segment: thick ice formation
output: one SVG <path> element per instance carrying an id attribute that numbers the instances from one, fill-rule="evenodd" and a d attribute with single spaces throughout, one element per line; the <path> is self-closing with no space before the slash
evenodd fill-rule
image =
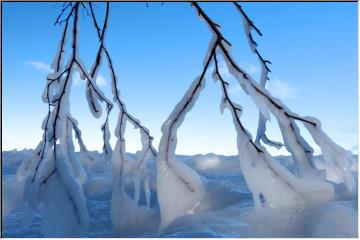
<path id="1" fill-rule="evenodd" d="M 327 170 L 327 179 L 330 180 L 329 176 L 331 171 L 332 177 L 339 181 L 339 179 L 346 183 L 347 188 L 350 193 L 356 185 L 350 170 L 351 158 L 345 150 L 333 142 L 321 129 L 321 122 L 313 118 L 303 118 L 306 121 L 302 121 L 305 125 L 315 141 L 321 148 L 325 159 L 328 165 Z M 312 165 L 312 149 L 301 136 L 298 128 L 295 123 L 286 112 L 286 111 L 295 117 L 296 120 L 297 115 L 292 113 L 287 109 L 285 109 L 285 117 L 284 115 L 276 116 L 276 110 L 271 111 L 271 108 L 270 110 L 278 119 L 281 130 L 283 134 L 286 147 L 293 155 L 296 159 L 303 159 L 302 164 L 306 161 L 305 157 L 307 154 L 308 162 Z M 239 4 L 234 3 L 243 18 L 244 28 L 251 49 L 258 57 L 262 67 L 262 75 L 260 83 L 260 86 L 264 88 L 269 70 L 266 65 L 267 61 L 265 62 L 257 50 L 257 44 L 253 39 L 250 31 L 253 29 L 257 31 L 259 35 L 263 35 L 256 27 L 243 10 Z M 259 124 L 256 141 L 262 139 L 265 144 L 268 140 L 265 134 L 266 129 L 264 116 L 259 115 Z M 240 81 L 249 80 L 247 81 L 252 82 L 252 78 L 242 76 Z M 296 147 L 296 141 L 300 144 L 305 151 L 298 151 L 302 149 Z M 255 102 L 256 100 L 256 93 L 250 94 Z M 284 107 L 280 101 L 280 107 Z M 258 88 L 254 84 L 254 89 Z M 279 111 L 282 108 L 277 107 Z M 235 69 L 237 67 L 232 64 Z M 240 74 L 238 70 L 236 74 Z M 290 129 L 286 127 L 290 125 Z M 300 175 L 302 171 L 300 168 Z M 267 98 L 271 99 L 268 95 Z M 277 104 L 271 104 L 275 106 Z M 336 178 L 334 175 L 335 172 Z"/>
<path id="2" fill-rule="evenodd" d="M 334 189 L 331 185 L 321 180 L 317 171 L 312 164 L 312 156 L 313 150 L 301 136 L 297 127 L 293 119 L 289 117 L 289 111 L 293 116 L 298 117 L 298 115 L 290 112 L 278 99 L 274 99 L 267 91 L 258 84 L 248 75 L 242 69 L 239 71 L 237 66 L 229 59 L 229 53 L 222 52 L 231 72 L 239 82 L 241 86 L 250 96 L 262 112 L 271 111 L 278 121 L 284 140 L 285 146 L 292 154 L 294 159 L 297 164 L 299 178 L 310 179 L 306 181 L 314 181 L 311 185 L 311 190 L 302 193 L 312 198 L 318 195 L 320 201 L 324 201 L 328 200 L 332 197 Z M 270 155 L 264 158 L 258 155 L 255 159 L 255 150 L 247 149 L 252 152 L 246 153 L 244 146 L 242 144 L 238 146 L 239 150 L 239 155 L 241 159 L 242 169 L 245 175 L 248 175 L 247 182 L 254 195 L 254 199 L 258 199 L 257 195 L 261 192 L 257 190 L 262 184 L 265 189 L 264 190 L 272 188 L 266 186 L 267 181 L 265 177 L 262 181 L 257 181 L 264 175 L 252 173 L 251 164 L 247 163 L 246 161 L 263 159 L 270 163 Z M 279 199 L 270 200 L 271 203 L 276 204 L 278 200 L 282 202 L 278 205 L 282 204 L 289 205 Z M 301 184 L 300 185 L 296 184 L 299 189 L 304 189 L 305 185 Z M 238 133 L 239 141 L 238 139 L 239 144 L 244 141 Z M 284 180 L 290 178 L 285 175 L 280 175 L 283 179 Z M 261 172 L 261 168 L 256 168 L 252 170 Z M 268 179 L 274 179 L 274 178 L 268 175 Z M 280 189 L 274 186 L 274 189 Z M 274 168 L 278 170 L 278 167 Z M 313 193 L 318 192 L 318 194 Z"/>
<path id="3" fill-rule="evenodd" d="M 124 117 L 119 116 L 119 124 L 117 128 L 120 134 L 117 141 L 112 158 L 113 176 L 112 194 L 110 214 L 114 230 L 119 231 L 137 225 L 145 220 L 151 214 L 150 207 L 150 202 L 149 175 L 145 168 L 146 168 L 144 163 L 146 155 L 148 152 L 148 145 L 149 141 L 143 141 L 143 147 L 137 162 L 126 159 L 125 150 L 125 142 L 124 135 L 126 123 L 126 120 L 120 120 Z M 134 195 L 132 199 L 126 192 L 125 189 L 126 182 L 124 177 L 132 177 L 132 179 L 125 179 L 134 183 L 133 191 Z M 141 193 L 141 188 L 140 184 L 143 182 L 144 186 L 144 191 L 146 199 L 146 206 L 140 206 L 139 202 Z M 127 167 L 125 167 L 125 163 L 127 163 Z"/>
<path id="4" fill-rule="evenodd" d="M 249 144 L 249 137 L 237 127 L 238 137 L 238 146 L 240 165 L 248 186 L 253 195 L 256 207 L 261 207 L 260 195 L 264 196 L 265 201 L 264 205 L 268 207 L 302 207 L 308 204 L 328 201 L 334 197 L 334 187 L 329 183 L 316 179 L 307 179 L 295 177 L 279 163 L 271 157 L 264 147 L 260 147 L 263 152 L 259 152 L 253 145 Z"/>

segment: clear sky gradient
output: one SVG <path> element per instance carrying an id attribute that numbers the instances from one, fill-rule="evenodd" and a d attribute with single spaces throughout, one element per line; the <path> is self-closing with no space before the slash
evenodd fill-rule
<path id="1" fill-rule="evenodd" d="M 263 33 L 263 37 L 254 35 L 263 56 L 272 61 L 270 79 L 267 88 L 291 109 L 303 116 L 314 116 L 321 120 L 323 128 L 334 141 L 348 149 L 357 152 L 358 127 L 357 110 L 358 74 L 357 3 L 242 3 L 244 9 Z M 109 27 L 106 37 L 106 45 L 112 56 L 119 80 L 119 90 L 129 112 L 141 120 L 155 138 L 154 145 L 157 149 L 161 134 L 160 127 L 193 80 L 202 70 L 203 59 L 211 36 L 205 23 L 201 21 L 189 3 L 149 3 L 148 9 L 145 3 L 111 3 Z M 41 101 L 41 96 L 63 27 L 53 25 L 63 3 L 2 3 L 2 50 L 2 108 L 3 130 L 2 141 L 3 150 L 30 148 L 36 147 L 42 136 L 41 123 L 47 112 L 47 105 Z M 221 116 L 220 107 L 221 93 L 219 83 L 215 83 L 208 73 L 206 86 L 193 110 L 188 114 L 178 133 L 177 154 L 215 153 L 228 155 L 236 154 L 236 136 L 230 113 L 226 111 Z M 260 67 L 255 56 L 250 52 L 242 27 L 241 17 L 231 3 L 199 3 L 203 8 L 222 28 L 222 32 L 233 44 L 234 59 L 258 80 L 260 73 Z M 84 82 L 78 79 L 74 83 L 71 95 L 71 113 L 78 119 L 85 143 L 90 150 L 102 148 L 100 125 L 104 122 L 104 116 L 99 119 L 93 119 L 86 102 Z M 223 74 L 230 83 L 231 96 L 245 109 L 242 118 L 243 124 L 255 136 L 257 125 L 258 110 L 227 71 L 222 59 Z M 88 69 L 92 65 L 98 45 L 97 36 L 90 17 L 81 11 L 80 30 L 80 55 Z M 98 81 L 99 85 L 111 100 L 110 75 L 104 58 Z M 139 133 L 128 126 L 126 135 L 128 152 L 134 152 L 140 148 Z M 277 123 L 273 117 L 267 134 L 274 140 L 282 141 Z M 103 19 L 105 3 L 94 3 L 98 19 Z M 118 111 L 115 107 L 110 118 L 110 127 L 113 135 Z M 304 134 L 318 153 L 318 149 L 303 127 L 299 124 Z M 277 151 L 269 147 L 272 154 L 286 154 L 285 150 Z M 114 146 L 116 138 L 112 135 L 111 142 Z"/>

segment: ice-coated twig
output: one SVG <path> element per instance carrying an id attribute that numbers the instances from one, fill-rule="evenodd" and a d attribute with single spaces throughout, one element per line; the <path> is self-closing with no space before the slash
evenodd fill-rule
<path id="1" fill-rule="evenodd" d="M 48 80 L 44 90 L 43 97 L 42 96 L 43 101 L 48 103 L 48 113 L 46 117 L 42 126 L 44 130 L 43 139 L 43 146 L 40 152 L 38 152 L 39 160 L 36 166 L 31 182 L 34 182 L 37 172 L 42 161 L 44 157 L 46 147 L 48 142 L 47 138 L 48 134 L 48 128 L 49 130 L 48 124 L 51 112 L 51 109 L 54 105 L 52 100 L 50 100 L 50 87 L 54 84 L 56 80 L 58 81 L 63 74 L 61 74 L 58 78 L 54 80 Z M 59 23 L 59 19 L 64 13 L 67 8 L 71 6 L 72 7 L 65 20 L 65 24 L 64 28 L 58 49 L 57 54 L 54 61 L 51 66 L 57 74 L 62 69 L 63 59 L 65 51 L 64 46 L 65 46 L 69 20 L 72 15 L 74 11 L 74 8 L 71 2 L 66 4 L 64 4 L 63 8 L 55 23 Z"/>
<path id="2" fill-rule="evenodd" d="M 249 80 L 250 75 L 244 70 L 237 66 L 235 62 L 232 58 L 228 50 L 224 45 L 222 41 L 219 42 L 219 47 L 221 48 L 222 52 L 224 52 L 226 59 L 228 59 L 231 65 L 238 72 L 243 75 L 245 79 L 249 81 L 250 79 Z M 208 25 L 211 29 L 217 36 L 220 39 L 225 41 L 225 39 L 222 34 L 218 31 L 216 27 L 211 20 L 200 7 L 197 3 L 198 2 L 193 2 L 192 5 L 197 9 L 199 14 L 205 19 Z M 267 91 L 255 84 L 253 86 L 257 92 L 265 97 L 274 105 L 279 109 L 283 108 L 277 99 L 275 101 L 272 96 L 267 93 Z M 306 122 L 310 124 L 315 126 L 317 124 L 304 118 L 303 118 L 296 114 L 289 111 L 286 112 L 286 113 L 288 117 L 293 118 L 300 121 Z M 231 43 L 227 41 L 225 42 L 230 45 L 231 45 Z"/>
<path id="3" fill-rule="evenodd" d="M 257 151 L 263 153 L 263 150 L 261 149 L 253 142 L 249 132 L 245 129 L 240 120 L 240 115 L 242 111 L 242 107 L 231 100 L 228 94 L 227 88 L 228 84 L 222 77 L 219 70 L 216 54 L 214 54 L 215 71 L 215 75 L 216 76 L 212 75 L 221 82 L 222 91 L 223 93 L 223 97 L 222 101 L 226 102 L 225 103 L 225 106 L 228 106 L 232 112 L 232 114 L 234 117 L 234 122 L 236 122 L 236 125 L 240 127 L 241 130 L 248 136 L 249 142 Z"/>
<path id="4" fill-rule="evenodd" d="M 268 60 L 264 60 L 257 48 L 257 44 L 254 40 L 252 36 L 251 30 L 253 29 L 261 36 L 263 36 L 261 32 L 250 19 L 242 8 L 237 2 L 232 2 L 240 12 L 243 19 L 244 26 L 244 30 L 248 40 L 249 46 L 253 53 L 257 55 L 259 62 L 260 62 L 262 71 L 261 72 L 260 85 L 265 89 L 266 82 L 269 78 L 268 75 L 271 71 L 267 65 L 272 63 Z M 259 117 L 257 133 L 255 140 L 255 144 L 260 144 L 260 140 L 267 145 L 272 146 L 280 149 L 283 145 L 282 143 L 270 140 L 266 135 L 266 119 L 264 115 L 259 110 Z"/>
<path id="5" fill-rule="evenodd" d="M 141 208 L 139 205 L 139 200 L 141 188 L 140 185 L 142 178 L 145 178 L 143 182 L 145 194 L 147 197 L 146 201 L 150 201 L 149 190 L 146 185 L 148 176 L 144 176 L 143 171 L 145 158 L 149 152 L 156 158 L 157 153 L 152 144 L 153 137 L 150 134 L 149 130 L 142 125 L 139 120 L 130 114 L 126 109 L 125 103 L 121 100 L 119 91 L 117 85 L 117 77 L 113 62 L 104 42 L 106 30 L 107 30 L 109 15 L 109 2 L 106 3 L 106 10 L 104 24 L 102 28 L 100 28 L 95 15 L 91 1 L 89 4 L 90 11 L 100 44 L 97 54 L 95 63 L 90 74 L 96 75 L 98 71 L 103 54 L 105 54 L 111 76 L 111 80 L 113 100 L 119 108 L 119 113 L 118 120 L 115 131 L 115 135 L 117 139 L 116 145 L 112 155 L 111 161 L 113 165 L 113 188 L 111 202 L 111 208 L 110 213 L 114 229 L 121 230 L 126 221 L 126 218 L 120 215 L 124 215 L 124 210 L 135 206 Z M 127 160 L 125 152 L 126 152 L 126 143 L 124 135 L 127 122 L 131 123 L 135 128 L 139 129 L 140 132 L 142 148 L 136 163 Z M 124 188 L 125 163 L 129 163 L 130 167 L 133 172 L 134 177 L 133 181 L 134 185 L 134 196 L 131 200 L 126 194 Z M 136 217 L 136 213 L 132 212 L 129 217 Z"/>
<path id="6" fill-rule="evenodd" d="M 210 53 L 207 59 L 203 70 L 200 76 L 194 81 L 189 89 L 182 99 L 177 105 L 173 111 L 165 122 L 162 127 L 163 134 L 159 148 L 164 148 L 165 155 L 163 160 L 167 166 L 171 167 L 172 159 L 174 155 L 176 143 L 177 143 L 176 137 L 176 133 L 177 129 L 183 121 L 186 114 L 191 109 L 195 102 L 200 92 L 204 85 L 205 75 L 213 57 L 218 43 L 217 39 L 211 47 Z M 189 183 L 181 179 L 188 187 Z M 189 190 L 193 191 L 191 188 Z"/>
<path id="7" fill-rule="evenodd" d="M 61 25 L 61 23 L 66 22 L 66 24 L 69 20 L 69 19 L 72 15 L 74 9 L 73 4 L 74 3 L 70 2 L 68 3 L 64 3 L 61 12 L 58 16 L 54 24 L 54 25 L 58 24 Z M 60 20 L 63 15 L 64 15 L 66 11 L 70 6 L 71 8 L 70 12 L 65 19 Z"/>
<path id="8" fill-rule="evenodd" d="M 53 130 L 50 134 L 45 134 L 49 137 L 48 141 L 53 141 L 54 148 L 56 148 L 56 141 L 58 140 L 57 131 L 57 123 L 60 118 L 60 114 L 62 105 L 62 101 L 67 89 L 69 80 L 74 68 L 77 67 L 81 74 L 85 76 L 88 80 L 89 84 L 99 99 L 106 102 L 109 110 L 112 105 L 111 101 L 107 99 L 100 89 L 99 89 L 94 80 L 88 73 L 85 67 L 80 59 L 78 55 L 77 38 L 78 32 L 77 28 L 78 20 L 78 13 L 79 12 L 75 11 L 74 19 L 74 23 L 72 32 L 73 36 L 72 47 L 72 55 L 65 69 L 60 74 L 59 71 L 55 71 L 55 73 L 48 76 L 49 85 L 64 78 L 63 84 L 60 87 L 60 92 L 56 96 L 54 100 L 51 100 L 51 104 L 54 104 L 54 111 L 55 111 L 51 126 Z M 58 54 L 59 58 L 57 62 L 61 63 L 62 54 Z M 77 2 L 73 7 L 73 9 L 78 10 L 78 6 Z M 63 51 L 63 42 L 61 45 L 60 51 Z M 35 179 L 37 168 L 36 170 L 33 179 Z M 66 34 L 66 27 L 63 35 Z M 56 160 L 56 155 L 54 155 L 54 159 Z M 38 165 L 40 166 L 41 158 Z M 72 13 L 75 10 L 71 10 Z M 108 115 L 106 121 L 106 123 L 108 119 Z M 66 20 L 69 21 L 69 18 Z"/>
<path id="9" fill-rule="evenodd" d="M 253 22 L 247 15 L 243 10 L 241 6 L 237 2 L 233 2 L 233 3 L 238 9 L 241 13 L 242 15 L 245 19 L 250 27 L 254 29 L 261 37 L 262 35 L 261 31 L 257 28 Z"/>

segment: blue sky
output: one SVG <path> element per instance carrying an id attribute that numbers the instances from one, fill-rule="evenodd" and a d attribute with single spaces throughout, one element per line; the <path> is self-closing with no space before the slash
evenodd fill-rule
<path id="1" fill-rule="evenodd" d="M 268 89 L 291 109 L 301 115 L 318 117 L 322 122 L 323 128 L 334 141 L 346 148 L 357 152 L 358 140 L 358 86 L 357 3 L 242 3 L 243 7 L 263 33 L 263 37 L 255 36 L 263 56 L 272 62 Z M 141 120 L 155 138 L 154 145 L 157 149 L 161 134 L 160 127 L 195 77 L 201 73 L 203 59 L 211 36 L 204 22 L 199 19 L 188 3 L 150 3 L 148 9 L 145 3 L 111 3 L 109 27 L 106 37 L 106 45 L 112 56 L 119 80 L 119 90 L 129 112 Z M 3 10 L 2 23 L 3 70 L 2 74 L 3 126 L 2 145 L 4 150 L 28 148 L 34 148 L 42 138 L 41 123 L 46 114 L 47 106 L 40 99 L 46 80 L 46 76 L 58 45 L 62 27 L 53 24 L 61 9 L 62 3 L 2 3 Z M 221 94 L 219 83 L 215 83 L 208 73 L 206 86 L 193 110 L 188 114 L 178 133 L 177 154 L 191 154 L 212 152 L 225 155 L 236 154 L 236 136 L 230 114 L 226 110 L 222 116 L 219 109 Z M 222 28 L 222 32 L 233 44 L 233 57 L 258 80 L 260 73 L 259 63 L 250 51 L 243 31 L 241 18 L 231 3 L 200 3 L 203 8 Z M 93 119 L 85 101 L 85 83 L 76 79 L 71 94 L 71 113 L 78 119 L 84 140 L 89 149 L 101 149 L 102 144 L 100 126 L 105 118 Z M 222 62 L 223 74 L 231 84 L 230 89 L 231 95 L 245 109 L 241 120 L 254 136 L 256 131 L 258 112 L 255 106 L 226 71 L 225 66 Z M 90 17 L 82 13 L 80 24 L 80 55 L 88 69 L 94 60 L 98 43 Z M 111 100 L 110 79 L 107 65 L 104 60 L 98 83 Z M 127 151 L 134 152 L 141 146 L 137 130 L 127 127 Z M 276 121 L 273 117 L 267 134 L 275 140 L 282 140 Z M 110 127 L 113 134 L 117 118 L 118 109 L 114 109 L 110 119 Z M 103 17 L 105 4 L 95 3 L 99 19 Z M 303 127 L 299 124 L 305 137 L 317 148 Z M 286 154 L 285 150 L 278 151 L 268 148 L 272 154 Z M 112 136 L 111 142 L 114 146 L 116 136 Z"/>

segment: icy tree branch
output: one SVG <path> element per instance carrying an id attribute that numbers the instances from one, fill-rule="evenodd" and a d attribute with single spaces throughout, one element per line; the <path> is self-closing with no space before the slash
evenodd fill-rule
<path id="1" fill-rule="evenodd" d="M 163 124 L 161 129 L 162 135 L 159 145 L 159 150 L 157 158 L 157 192 L 161 216 L 161 229 L 165 228 L 176 218 L 186 213 L 193 212 L 200 203 L 204 195 L 204 188 L 201 179 L 195 171 L 182 162 L 175 160 L 175 151 L 177 143 L 177 130 L 185 119 L 187 113 L 191 110 L 205 85 L 205 75 L 213 59 L 219 39 L 213 38 L 209 45 L 208 51 L 204 60 L 204 67 L 199 77 L 195 79 L 183 97 L 178 103 L 167 119 Z"/>
<path id="2" fill-rule="evenodd" d="M 279 124 L 284 140 L 285 147 L 292 155 L 296 164 L 299 176 L 304 177 L 309 177 L 313 179 L 322 179 L 320 174 L 313 164 L 313 150 L 311 147 L 300 134 L 300 131 L 295 122 L 295 120 L 302 122 L 307 128 L 324 155 L 327 163 L 331 166 L 339 169 L 349 192 L 352 192 L 355 186 L 354 179 L 349 170 L 351 159 L 346 156 L 350 155 L 342 148 L 328 139 L 331 139 L 323 132 L 319 121 L 313 118 L 307 117 L 302 117 L 288 109 L 281 101 L 273 97 L 265 88 L 254 81 L 248 73 L 237 65 L 231 55 L 228 46 L 224 45 L 223 41 L 219 41 L 219 47 L 226 62 L 231 74 L 236 78 L 245 92 L 250 96 L 261 112 L 263 116 L 269 119 L 269 111 L 275 116 Z M 211 31 L 221 39 L 223 39 L 221 32 L 217 30 L 216 26 L 212 20 L 206 15 L 196 2 L 191 5 L 196 8 L 201 18 L 205 20 Z M 244 14 L 245 22 L 257 31 L 258 30 L 250 19 Z M 254 51 L 258 56 L 265 66 L 267 61 L 263 59 L 254 47 Z M 331 154 L 333 148 L 339 154 Z M 334 159 L 330 156 L 334 155 Z M 339 168 L 338 166 L 345 166 Z M 264 67 L 266 71 L 268 70 Z"/>
<path id="3" fill-rule="evenodd" d="M 231 56 L 228 48 L 224 46 L 223 42 L 219 41 L 219 47 L 229 68 L 231 74 L 239 81 L 240 85 L 247 94 L 251 96 L 252 99 L 262 113 L 268 120 L 270 111 L 276 116 L 280 124 L 285 143 L 286 148 L 292 153 L 297 164 L 301 175 L 303 174 L 315 177 L 316 173 L 312 165 L 312 154 L 313 150 L 301 136 L 297 127 L 293 120 L 298 120 L 316 126 L 316 123 L 303 118 L 292 112 L 277 99 L 271 96 L 264 88 L 254 81 L 248 73 L 237 65 Z M 220 31 L 215 31 L 216 27 L 213 22 L 204 12 L 196 2 L 192 3 L 200 15 L 206 22 L 211 31 L 219 37 L 217 38 L 224 39 Z"/>

